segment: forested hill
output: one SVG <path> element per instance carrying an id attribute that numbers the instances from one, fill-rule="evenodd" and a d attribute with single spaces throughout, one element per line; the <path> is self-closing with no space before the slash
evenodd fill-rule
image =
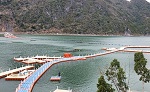
<path id="1" fill-rule="evenodd" d="M 145 0 L 132 0 L 129 2 L 125 0 L 0 0 L 0 30 L 5 31 L 13 31 L 34 32 L 41 32 L 45 31 L 63 33 L 80 34 L 101 34 L 116 35 L 129 34 L 133 34 L 149 35 L 150 33 L 150 3 L 149 3 Z M 56 29 L 54 30 L 49 30 L 51 29 Z"/>

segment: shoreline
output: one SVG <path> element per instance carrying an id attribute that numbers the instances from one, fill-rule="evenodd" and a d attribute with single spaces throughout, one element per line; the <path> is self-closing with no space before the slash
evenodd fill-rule
<path id="1" fill-rule="evenodd" d="M 44 35 L 57 36 L 100 36 L 109 37 L 110 35 L 110 37 L 114 36 L 118 36 L 119 38 L 119 36 L 126 37 L 139 37 L 141 36 L 144 37 L 142 36 L 149 37 L 149 35 L 138 35 L 140 34 L 136 35 L 128 35 L 130 36 L 126 35 L 128 36 L 124 35 L 119 34 L 121 35 L 111 35 L 97 34 L 76 34 L 62 33 L 44 33 L 30 32 L 9 32 L 15 35 L 24 34 L 28 35 L 26 34 L 31 35 Z M 6 32 L 0 32 L 1 35 L 5 33 Z"/>
<path id="2" fill-rule="evenodd" d="M 128 36 L 122 34 L 116 35 L 118 34 L 114 35 L 110 35 L 98 34 L 76 34 L 62 33 L 42 33 L 28 32 L 12 32 L 15 34 L 23 34 L 36 35 L 43 35 L 56 36 L 97 36 L 110 37 L 116 36 L 119 37 L 119 36 L 122 37 L 134 37 L 145 36 L 143 35 L 138 35 L 140 34 L 136 35 L 128 35 L 130 36 L 126 35 Z M 146 37 L 150 35 L 146 35 L 145 37 Z"/>
<path id="3" fill-rule="evenodd" d="M 16 35 L 20 34 L 24 34 L 35 35 L 46 35 L 59 36 L 125 36 L 123 35 L 111 35 L 97 34 L 76 34 L 62 33 L 44 33 L 40 32 L 42 33 L 32 32 L 11 32 Z M 132 36 L 132 35 L 131 34 L 131 36 Z"/>
<path id="4" fill-rule="evenodd" d="M 36 35 L 51 35 L 62 36 L 60 35 L 65 36 L 124 36 L 122 35 L 110 35 L 96 34 L 76 34 L 62 33 L 42 33 L 28 32 L 9 32 L 15 35 L 23 34 Z M 6 32 L 0 32 L 0 34 L 4 34 Z"/>

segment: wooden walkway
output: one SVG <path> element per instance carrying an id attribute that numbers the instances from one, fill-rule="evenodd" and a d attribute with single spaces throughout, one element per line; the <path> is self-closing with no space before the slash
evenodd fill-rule
<path id="1" fill-rule="evenodd" d="M 31 69 L 35 67 L 33 66 L 27 66 L 19 68 L 18 68 L 11 70 L 0 73 L 0 78 L 7 77 L 5 76 L 9 75 L 13 73 L 16 73 L 27 69 Z"/>
<path id="2" fill-rule="evenodd" d="M 18 88 L 16 88 L 16 92 L 32 92 L 32 90 L 35 84 L 39 79 L 49 68 L 55 64 L 68 61 L 80 60 L 84 60 L 88 58 L 92 58 L 94 57 L 101 56 L 117 52 L 122 51 L 124 51 L 128 48 L 150 48 L 150 46 L 128 46 L 124 47 L 121 47 L 117 49 L 118 48 L 114 49 L 115 48 L 111 49 L 108 49 L 110 50 L 103 53 L 100 53 L 94 54 L 83 56 L 75 56 L 68 58 L 62 58 L 55 60 L 54 60 L 50 62 L 48 62 L 44 64 L 39 68 L 31 75 L 19 84 Z M 132 52 L 139 52 L 139 49 L 138 51 L 136 50 L 132 50 Z"/>

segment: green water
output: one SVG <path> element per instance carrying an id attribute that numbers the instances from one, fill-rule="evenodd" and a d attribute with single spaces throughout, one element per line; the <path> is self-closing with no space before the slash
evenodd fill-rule
<path id="1" fill-rule="evenodd" d="M 101 48 L 106 47 L 108 48 L 113 47 L 119 47 L 127 45 L 150 45 L 150 37 L 110 37 L 92 36 L 94 37 L 88 36 L 52 36 L 32 35 L 18 35 L 19 38 L 15 39 L 11 39 L 2 37 L 0 37 L 0 71 L 5 71 L 13 68 L 20 67 L 24 64 L 15 62 L 13 60 L 14 57 L 24 56 L 25 57 L 30 56 L 41 55 L 58 56 L 62 56 L 64 52 L 69 52 L 73 54 L 74 55 L 85 55 L 93 53 L 104 52 Z M 142 82 L 138 81 L 139 76 L 136 75 L 133 69 L 134 62 L 133 61 L 134 56 L 133 58 L 134 53 L 130 53 L 118 52 L 119 53 L 115 53 L 104 56 L 102 56 L 81 61 L 66 62 L 55 65 L 50 68 L 39 80 L 36 84 L 32 92 L 49 92 L 55 90 L 57 86 L 62 89 L 68 89 L 69 86 L 73 91 L 74 92 L 96 92 L 97 88 L 96 85 L 101 72 L 105 72 L 106 68 L 108 67 L 110 62 L 115 58 L 119 60 L 121 62 L 121 66 L 123 67 L 126 72 L 127 78 L 128 76 L 127 83 L 129 80 L 129 85 L 131 89 L 140 92 L 142 91 Z M 0 92 L 15 92 L 15 90 L 20 82 L 21 81 L 7 81 L 6 82 L 4 78 L 0 80 Z M 50 77 L 59 73 L 57 72 L 61 72 L 62 80 L 59 82 L 53 82 L 49 81 Z M 148 62 L 147 67 L 150 68 L 150 59 L 149 54 L 144 54 Z M 150 84 L 145 84 L 145 92 L 149 92 L 150 88 L 149 89 Z M 80 49 L 80 51 L 74 51 L 74 49 Z M 150 49 L 146 49 L 146 50 L 150 50 Z M 37 67 L 40 65 L 36 65 Z"/>

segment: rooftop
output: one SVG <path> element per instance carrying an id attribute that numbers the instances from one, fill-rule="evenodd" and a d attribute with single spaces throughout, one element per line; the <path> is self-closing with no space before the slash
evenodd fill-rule
<path id="1" fill-rule="evenodd" d="M 65 90 L 57 89 L 53 92 L 72 92 L 72 90 Z"/>

